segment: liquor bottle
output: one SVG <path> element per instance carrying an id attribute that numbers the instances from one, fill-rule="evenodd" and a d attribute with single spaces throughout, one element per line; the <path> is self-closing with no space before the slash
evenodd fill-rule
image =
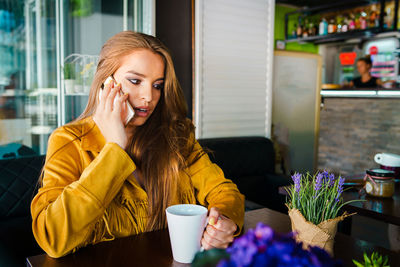
<path id="1" fill-rule="evenodd" d="M 384 28 L 391 28 L 392 23 L 391 12 L 391 8 L 389 8 L 391 7 L 387 8 L 385 13 L 384 16 Z"/>
<path id="2" fill-rule="evenodd" d="M 381 13 L 377 12 L 377 15 L 375 19 L 375 27 L 379 27 L 380 25 L 380 14 Z"/>
<path id="3" fill-rule="evenodd" d="M 342 32 L 342 25 L 343 17 L 341 16 L 340 15 L 337 19 L 336 32 L 338 33 Z"/>
<path id="4" fill-rule="evenodd" d="M 363 11 L 361 11 L 360 14 L 360 19 L 359 17 L 360 25 L 360 29 L 365 30 L 367 27 L 366 13 Z"/>
<path id="5" fill-rule="evenodd" d="M 297 39 L 297 25 L 295 22 L 294 27 L 292 31 L 291 36 L 291 37 L 295 39 L 296 37 Z"/>
<path id="6" fill-rule="evenodd" d="M 350 30 L 354 30 L 355 28 L 355 18 L 353 14 L 351 12 L 350 17 L 348 24 L 348 29 Z"/>
<path id="7" fill-rule="evenodd" d="M 370 13 L 368 26 L 371 28 L 379 26 L 378 14 L 376 10 L 376 6 L 375 4 L 371 6 L 371 11 Z"/>
<path id="8" fill-rule="evenodd" d="M 314 30 L 315 31 L 313 22 L 311 22 L 309 23 L 308 32 L 308 36 L 314 36 L 315 34 Z"/>
<path id="9" fill-rule="evenodd" d="M 328 24 L 325 18 L 322 18 L 322 19 L 319 25 L 319 35 L 326 35 L 328 32 Z"/>
<path id="10" fill-rule="evenodd" d="M 313 35 L 315 36 L 319 34 L 319 25 L 317 20 L 314 24 L 313 31 Z"/>
<path id="11" fill-rule="evenodd" d="M 360 19 L 361 15 L 359 11 L 356 11 L 355 20 L 354 19 L 355 25 L 355 29 L 360 29 L 361 27 Z"/>
<path id="12" fill-rule="evenodd" d="M 307 29 L 308 25 L 308 21 L 307 18 L 304 22 L 304 24 L 302 28 L 302 37 L 308 37 L 308 27 Z"/>
<path id="13" fill-rule="evenodd" d="M 346 17 L 343 22 L 341 31 L 343 32 L 347 32 L 348 30 L 348 20 Z"/>
<path id="14" fill-rule="evenodd" d="M 301 17 L 299 17 L 298 24 L 297 28 L 296 33 L 298 37 L 298 38 L 302 37 L 302 28 L 301 21 Z"/>
<path id="15" fill-rule="evenodd" d="M 319 24 L 319 28 L 318 33 L 320 35 L 324 35 L 324 20 L 325 20 L 323 17 Z"/>
<path id="16" fill-rule="evenodd" d="M 328 27 L 328 32 L 329 34 L 337 32 L 336 31 L 336 25 L 334 19 L 331 19 L 329 24 Z"/>

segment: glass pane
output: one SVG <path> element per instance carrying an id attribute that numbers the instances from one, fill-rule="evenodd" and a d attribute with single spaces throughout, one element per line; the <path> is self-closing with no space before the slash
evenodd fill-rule
<path id="1" fill-rule="evenodd" d="M 152 18 L 153 14 L 153 2 L 150 0 L 127 0 L 128 10 L 127 9 L 128 17 L 128 29 L 149 34 L 153 34 L 153 23 Z"/>
<path id="2" fill-rule="evenodd" d="M 148 0 L 117 0 L 113 1 L 99 0 L 76 0 L 70 1 L 64 0 L 62 10 L 63 17 L 61 23 L 63 31 L 64 49 L 62 54 L 64 67 L 63 68 L 63 79 L 62 84 L 64 88 L 65 98 L 64 106 L 63 123 L 76 119 L 82 112 L 86 106 L 89 91 L 98 60 L 98 55 L 102 46 L 110 37 L 126 28 L 127 29 L 150 33 L 152 25 L 152 1 Z"/>
<path id="3" fill-rule="evenodd" d="M 0 158 L 24 156 L 31 154 L 45 154 L 48 136 L 57 126 L 57 84 L 56 45 L 55 0 L 38 0 L 34 1 L 16 0 L 6 0 L 0 2 L 0 116 Z"/>
<path id="4" fill-rule="evenodd" d="M 57 127 L 78 117 L 84 109 L 87 103 L 89 90 L 97 63 L 100 50 L 105 41 L 117 32 L 127 29 L 151 33 L 153 25 L 153 0 L 117 0 L 113 1 L 99 0 L 1 0 L 0 5 L 0 158 L 26 156 L 32 154 L 45 154 L 47 149 L 47 140 L 52 131 Z"/>

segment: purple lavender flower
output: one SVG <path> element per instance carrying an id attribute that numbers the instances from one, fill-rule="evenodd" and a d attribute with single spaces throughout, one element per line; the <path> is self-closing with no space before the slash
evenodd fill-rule
<path id="1" fill-rule="evenodd" d="M 294 173 L 296 174 L 292 175 L 292 177 L 291 177 L 294 182 L 295 186 L 295 190 L 298 194 L 300 190 L 301 178 L 302 178 L 300 173 Z"/>
<path id="2" fill-rule="evenodd" d="M 325 169 L 322 173 L 322 174 L 325 180 L 326 179 L 329 177 L 329 172 L 326 170 Z"/>
<path id="3" fill-rule="evenodd" d="M 324 183 L 328 183 L 329 187 L 332 187 L 334 184 L 336 179 L 334 174 L 332 172 L 331 174 L 326 170 L 325 170 L 322 172 L 323 178 Z"/>
<path id="4" fill-rule="evenodd" d="M 339 179 L 337 191 L 337 197 L 335 199 L 336 202 L 338 202 L 341 195 L 343 191 L 343 187 L 345 180 L 345 178 L 339 177 Z"/>
<path id="5" fill-rule="evenodd" d="M 314 189 L 316 195 L 317 193 L 320 189 L 321 189 L 322 185 L 323 174 L 319 173 L 318 172 L 318 175 L 317 175 L 315 184 Z"/>
<path id="6" fill-rule="evenodd" d="M 331 188 L 334 184 L 336 179 L 334 174 L 332 173 L 333 174 L 329 174 L 329 185 Z"/>

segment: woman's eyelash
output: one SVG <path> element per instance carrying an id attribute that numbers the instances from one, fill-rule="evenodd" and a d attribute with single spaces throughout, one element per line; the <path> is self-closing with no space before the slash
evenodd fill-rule
<path id="1" fill-rule="evenodd" d="M 164 89 L 164 83 L 159 83 L 161 84 L 154 84 L 153 87 L 159 90 L 160 90 Z"/>
<path id="2" fill-rule="evenodd" d="M 141 81 L 138 79 L 130 79 L 129 81 L 133 84 L 140 84 Z"/>
<path id="3" fill-rule="evenodd" d="M 153 87 L 159 90 L 164 89 L 164 83 L 157 83 L 159 84 L 154 84 Z M 130 82 L 135 85 L 139 85 L 141 82 L 141 80 L 137 79 L 129 79 Z"/>

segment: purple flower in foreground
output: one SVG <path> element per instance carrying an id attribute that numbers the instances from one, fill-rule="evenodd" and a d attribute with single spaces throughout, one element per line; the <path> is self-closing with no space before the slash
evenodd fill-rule
<path id="1" fill-rule="evenodd" d="M 294 182 L 295 186 L 295 191 L 298 193 L 300 191 L 301 175 L 300 173 L 294 173 L 296 174 L 292 175 L 292 177 L 291 177 Z"/>
<path id="2" fill-rule="evenodd" d="M 274 231 L 269 227 L 265 227 L 262 223 L 258 223 L 255 229 L 254 233 L 256 238 L 264 242 L 268 242 L 272 240 L 274 236 Z"/>
<path id="3" fill-rule="evenodd" d="M 254 230 L 249 230 L 248 234 L 242 236 L 235 240 L 231 247 L 228 248 L 227 251 L 230 255 L 231 253 L 231 258 L 230 258 L 232 262 L 236 263 L 235 267 L 236 266 L 247 266 L 251 263 L 254 256 L 258 251 L 258 248 L 254 241 Z"/>
<path id="4" fill-rule="evenodd" d="M 340 262 L 334 260 L 323 250 L 317 247 L 310 247 L 309 250 L 303 250 L 301 242 L 297 243 L 294 238 L 294 233 L 284 234 L 276 233 L 271 227 L 259 223 L 254 230 L 250 230 L 243 236 L 235 240 L 231 247 L 226 250 L 230 255 L 230 259 L 224 259 L 218 263 L 217 267 L 266 267 L 289 266 L 296 266 L 300 267 L 304 266 L 341 266 Z"/>

